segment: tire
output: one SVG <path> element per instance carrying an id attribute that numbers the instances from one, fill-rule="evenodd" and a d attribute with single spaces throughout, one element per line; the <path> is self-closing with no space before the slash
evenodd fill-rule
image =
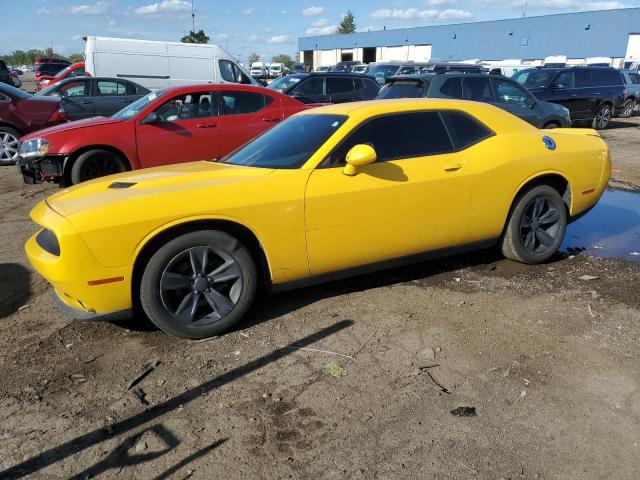
<path id="1" fill-rule="evenodd" d="M 559 193 L 551 187 L 546 185 L 540 185 L 532 188 L 519 195 L 514 202 L 506 227 L 501 240 L 501 249 L 504 256 L 512 260 L 527 264 L 537 264 L 546 262 L 557 252 L 563 240 L 567 223 L 567 214 L 566 207 Z"/>
<path id="2" fill-rule="evenodd" d="M 543 129 L 551 129 L 560 128 L 561 126 L 561 125 L 554 121 L 551 121 L 544 125 Z"/>
<path id="3" fill-rule="evenodd" d="M 628 118 L 632 115 L 635 104 L 634 100 L 630 99 L 629 99 L 624 103 L 622 112 L 620 115 L 621 118 Z"/>
<path id="4" fill-rule="evenodd" d="M 73 185 L 95 178 L 101 177 L 107 175 L 123 172 L 128 170 L 126 162 L 117 154 L 108 150 L 100 149 L 95 149 L 82 153 L 74 162 L 71 169 L 70 179 Z"/>
<path id="5" fill-rule="evenodd" d="M 607 104 L 602 104 L 597 110 L 592 123 L 592 128 L 597 130 L 601 130 L 606 129 L 609 125 L 611 120 L 612 114 L 611 106 Z"/>
<path id="6" fill-rule="evenodd" d="M 21 136 L 19 132 L 12 128 L 3 126 L 0 126 L 0 165 L 5 166 L 15 164 L 18 155 L 19 147 L 19 140 Z"/>
<path id="7" fill-rule="evenodd" d="M 145 312 L 153 323 L 166 333 L 187 339 L 200 339 L 217 335 L 227 330 L 241 320 L 253 303 L 257 288 L 257 273 L 255 263 L 248 249 L 237 239 L 223 231 L 203 230 L 183 234 L 169 241 L 153 254 L 143 272 L 140 285 L 140 302 Z"/>

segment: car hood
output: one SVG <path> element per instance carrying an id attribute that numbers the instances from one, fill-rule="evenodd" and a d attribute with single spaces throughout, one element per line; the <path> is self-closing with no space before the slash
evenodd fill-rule
<path id="1" fill-rule="evenodd" d="M 104 125 L 122 122 L 123 120 L 106 117 L 95 117 L 86 119 L 64 123 L 41 130 L 22 139 L 24 140 L 28 140 L 32 138 L 42 137 L 47 135 L 74 130 L 82 128 L 94 127 Z M 48 99 L 53 97 L 39 96 L 33 96 L 42 99 Z"/>
<path id="2" fill-rule="evenodd" d="M 273 169 L 238 166 L 206 161 L 195 162 L 151 168 L 104 177 L 82 183 L 54 194 L 47 199 L 47 204 L 60 215 L 68 217 L 81 212 L 87 214 L 91 212 L 120 206 L 124 209 L 131 203 L 151 197 L 157 198 L 160 203 L 175 198 L 175 194 L 180 192 L 202 190 L 208 193 L 217 186 L 250 182 L 272 173 Z"/>

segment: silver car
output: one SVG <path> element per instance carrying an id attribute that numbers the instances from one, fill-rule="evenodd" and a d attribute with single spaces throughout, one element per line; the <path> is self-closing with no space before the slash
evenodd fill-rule
<path id="1" fill-rule="evenodd" d="M 623 118 L 627 118 L 631 116 L 637 105 L 640 105 L 640 74 L 638 71 L 630 70 L 622 70 L 621 72 L 624 78 L 626 86 L 628 92 L 628 96 L 621 113 L 619 116 Z"/>

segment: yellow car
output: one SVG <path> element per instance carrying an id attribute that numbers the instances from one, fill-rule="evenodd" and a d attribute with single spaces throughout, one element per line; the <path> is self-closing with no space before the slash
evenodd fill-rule
<path id="1" fill-rule="evenodd" d="M 124 173 L 87 182 L 54 194 L 31 211 L 32 219 L 42 227 L 25 245 L 31 264 L 53 285 L 57 302 L 73 319 L 114 318 L 128 315 L 139 306 L 163 331 L 187 338 L 202 338 L 217 334 L 239 321 L 251 306 L 258 286 L 263 283 L 272 289 L 283 289 L 498 243 L 506 257 L 525 263 L 543 263 L 559 249 L 568 221 L 593 207 L 607 185 L 611 168 L 608 148 L 596 131 L 589 129 L 539 130 L 509 113 L 488 104 L 455 100 L 399 99 L 325 106 L 297 114 L 218 162 L 203 161 Z"/>

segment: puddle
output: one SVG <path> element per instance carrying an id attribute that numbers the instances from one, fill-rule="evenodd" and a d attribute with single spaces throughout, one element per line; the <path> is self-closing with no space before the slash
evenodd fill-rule
<path id="1" fill-rule="evenodd" d="M 575 253 L 579 249 L 592 256 L 611 258 L 623 258 L 631 261 L 640 262 L 640 193 L 617 190 L 606 190 L 598 203 L 590 212 L 580 219 L 567 227 L 564 241 L 561 247 L 562 252 Z"/>

